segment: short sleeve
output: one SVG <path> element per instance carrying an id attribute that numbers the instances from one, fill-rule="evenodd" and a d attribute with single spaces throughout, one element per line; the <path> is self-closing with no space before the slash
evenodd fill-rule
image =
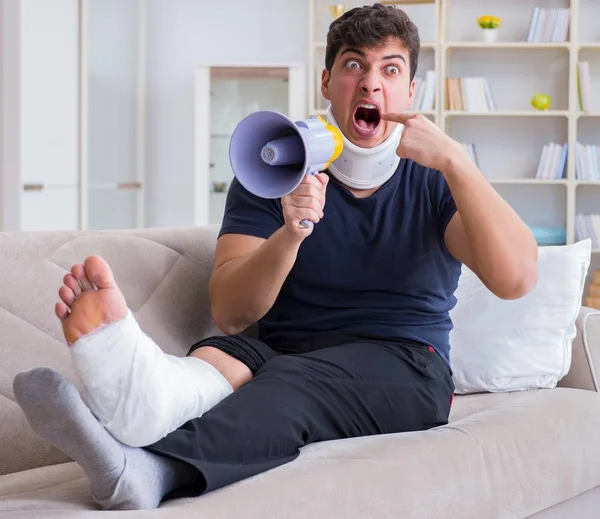
<path id="1" fill-rule="evenodd" d="M 219 233 L 219 237 L 225 234 L 245 234 L 267 239 L 284 224 L 283 216 L 279 199 L 264 199 L 252 194 L 242 186 L 235 176 L 228 191 L 222 223 Z"/>
<path id="2" fill-rule="evenodd" d="M 431 172 L 433 180 L 432 199 L 432 203 L 438 219 L 438 226 L 440 234 L 443 238 L 447 226 L 457 210 L 454 199 L 445 178 L 441 172 L 436 170 Z"/>

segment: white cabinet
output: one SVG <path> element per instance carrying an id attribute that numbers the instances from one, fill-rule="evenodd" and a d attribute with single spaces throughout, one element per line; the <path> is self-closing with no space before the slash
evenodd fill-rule
<path id="1" fill-rule="evenodd" d="M 0 183 L 2 217 L 0 221 L 3 230 L 16 231 L 98 229 L 142 226 L 143 146 L 144 0 L 22 0 L 3 2 L 2 31 L 2 148 Z"/>
<path id="2" fill-rule="evenodd" d="M 3 77 L 3 133 L 5 138 L 3 159 L 4 227 L 9 230 L 72 229 L 78 227 L 78 189 L 79 175 L 77 145 L 79 134 L 78 101 L 78 82 L 79 42 L 78 36 L 79 10 L 77 0 L 57 0 L 51 3 L 40 0 L 23 0 L 19 2 L 4 2 L 3 29 L 9 32 L 4 34 L 3 61 L 6 66 Z"/>
<path id="3" fill-rule="evenodd" d="M 306 99 L 306 78 L 304 65 L 299 64 L 243 64 L 204 66 L 196 70 L 195 110 L 195 164 L 194 187 L 194 225 L 219 224 L 222 219 L 228 188 L 233 178 L 229 160 L 229 144 L 231 135 L 238 123 L 250 113 L 261 110 L 273 110 L 284 114 L 294 121 L 307 118 Z"/>

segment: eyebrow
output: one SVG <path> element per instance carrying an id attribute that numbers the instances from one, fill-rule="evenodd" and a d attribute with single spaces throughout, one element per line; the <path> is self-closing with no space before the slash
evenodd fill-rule
<path id="1" fill-rule="evenodd" d="M 346 48 L 342 53 L 342 55 L 348 53 L 355 53 L 362 57 L 366 57 L 366 55 L 362 50 L 355 48 Z M 400 54 L 393 54 L 391 55 L 385 56 L 381 59 L 385 60 L 396 59 L 401 59 L 406 64 L 406 60 L 404 56 Z"/>

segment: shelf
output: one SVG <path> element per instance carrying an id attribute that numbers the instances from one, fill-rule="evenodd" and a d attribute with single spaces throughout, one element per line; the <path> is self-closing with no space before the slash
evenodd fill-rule
<path id="1" fill-rule="evenodd" d="M 442 113 L 449 117 L 554 117 L 568 117 L 569 112 L 564 110 L 559 110 L 537 111 L 533 110 L 529 111 L 523 110 L 507 111 L 501 110 L 486 112 L 454 111 L 446 110 Z"/>
<path id="2" fill-rule="evenodd" d="M 525 178 L 497 178 L 495 179 L 488 179 L 489 182 L 493 184 L 515 185 L 522 184 L 533 185 L 537 184 L 544 185 L 568 185 L 568 179 L 547 179 Z"/>
<path id="3" fill-rule="evenodd" d="M 575 182 L 576 186 L 600 186 L 600 180 L 576 180 Z"/>
<path id="4" fill-rule="evenodd" d="M 419 111 L 421 110 L 408 110 L 403 113 L 408 114 L 420 114 L 426 116 L 430 116 L 434 117 L 437 113 L 437 111 L 435 110 Z M 322 109 L 318 109 L 316 110 L 312 110 L 311 109 L 310 114 L 319 115 L 323 115 L 323 116 L 327 114 L 327 111 Z"/>
<path id="5" fill-rule="evenodd" d="M 448 42 L 443 45 L 448 49 L 461 49 L 465 48 L 472 49 L 488 49 L 492 50 L 497 49 L 522 49 L 526 50 L 535 49 L 563 49 L 568 50 L 571 45 L 567 42 L 538 43 L 518 42 L 501 42 L 489 43 L 474 41 L 467 41 L 463 42 Z"/>
<path id="6" fill-rule="evenodd" d="M 435 116 L 437 111 L 433 110 L 407 110 L 403 113 L 408 114 L 420 114 L 426 116 Z"/>
<path id="7" fill-rule="evenodd" d="M 385 0 L 380 2 L 384 5 L 396 5 L 403 6 L 407 5 L 426 4 L 435 4 L 435 0 L 409 0 L 391 1 L 387 0 L 386 2 Z"/>
<path id="8" fill-rule="evenodd" d="M 437 43 L 435 42 L 421 42 L 420 45 L 420 49 L 423 50 L 433 50 L 437 47 Z M 320 42 L 315 42 L 314 45 L 315 49 L 325 50 L 326 48 L 326 42 L 318 41 Z"/>
<path id="9" fill-rule="evenodd" d="M 585 43 L 580 43 L 578 47 L 580 48 L 578 49 L 599 49 L 600 51 L 600 42 L 589 42 Z"/>
<path id="10" fill-rule="evenodd" d="M 575 115 L 577 115 L 577 117 L 600 117 L 600 112 L 579 112 Z"/>

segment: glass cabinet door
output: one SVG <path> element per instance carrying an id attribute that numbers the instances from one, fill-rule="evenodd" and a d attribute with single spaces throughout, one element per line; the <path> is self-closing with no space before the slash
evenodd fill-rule
<path id="1" fill-rule="evenodd" d="M 290 66 L 243 66 L 239 67 L 225 66 L 214 66 L 198 70 L 196 95 L 197 109 L 197 167 L 196 171 L 197 191 L 208 196 L 197 196 L 194 203 L 202 205 L 196 208 L 196 224 L 219 224 L 222 220 L 228 189 L 234 176 L 229 159 L 229 146 L 231 136 L 237 125 L 243 118 L 256 111 L 271 110 L 281 113 L 294 120 L 305 118 L 305 76 L 302 68 Z"/>

